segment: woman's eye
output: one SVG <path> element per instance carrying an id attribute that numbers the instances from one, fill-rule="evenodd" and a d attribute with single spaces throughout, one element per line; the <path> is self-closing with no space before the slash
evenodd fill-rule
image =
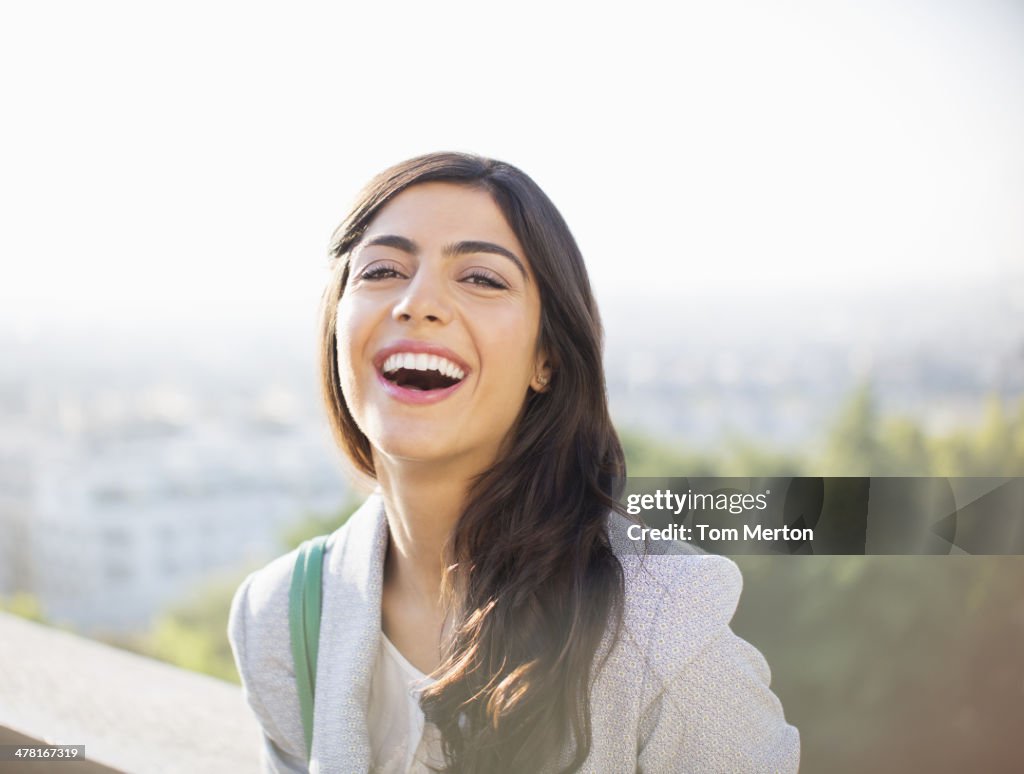
<path id="1" fill-rule="evenodd" d="M 466 276 L 463 281 L 484 287 L 495 289 L 507 289 L 508 285 L 496 276 L 482 271 L 475 271 Z"/>
<path id="2" fill-rule="evenodd" d="M 375 265 L 366 269 L 360 273 L 358 278 L 361 280 L 377 280 L 398 277 L 402 276 L 398 268 L 392 265 Z"/>

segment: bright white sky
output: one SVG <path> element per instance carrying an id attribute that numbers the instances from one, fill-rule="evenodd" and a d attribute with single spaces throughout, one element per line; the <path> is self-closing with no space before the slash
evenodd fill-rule
<path id="1" fill-rule="evenodd" d="M 6 2 L 0 16 L 0 206 L 0 322 L 22 326 L 47 317 L 63 322 L 312 318 L 324 277 L 326 239 L 360 186 L 375 172 L 403 158 L 437 149 L 470 150 L 513 162 L 534 177 L 560 207 L 586 254 L 599 297 L 693 296 L 730 288 L 748 294 L 781 290 L 956 282 L 971 277 L 1020 275 L 1024 254 L 1024 9 L 1014 2 L 820 2 L 769 4 L 755 2 L 567 4 L 557 3 L 200 3 Z"/>

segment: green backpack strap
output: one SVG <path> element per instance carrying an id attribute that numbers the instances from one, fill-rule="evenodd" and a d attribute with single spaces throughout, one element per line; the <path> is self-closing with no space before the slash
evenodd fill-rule
<path id="1" fill-rule="evenodd" d="M 324 535 L 306 541 L 300 545 L 292 575 L 289 598 L 289 617 L 291 642 L 308 762 L 311 758 L 313 730 L 313 716 L 321 608 L 321 586 L 323 554 L 328 535 Z"/>

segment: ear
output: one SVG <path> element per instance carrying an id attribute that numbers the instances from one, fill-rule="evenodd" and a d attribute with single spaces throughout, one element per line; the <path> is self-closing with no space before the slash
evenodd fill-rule
<path id="1" fill-rule="evenodd" d="M 535 392 L 542 393 L 548 391 L 553 371 L 550 363 L 546 356 L 543 352 L 538 354 L 533 377 L 530 382 L 530 387 Z"/>

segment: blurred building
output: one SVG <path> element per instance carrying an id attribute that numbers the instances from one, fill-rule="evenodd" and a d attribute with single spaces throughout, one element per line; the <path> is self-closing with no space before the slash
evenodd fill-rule
<path id="1" fill-rule="evenodd" d="M 6 434 L 0 469 L 0 590 L 30 592 L 37 597 L 47 618 L 88 632 L 137 630 L 148 625 L 154 615 L 178 601 L 213 574 L 253 565 L 281 552 L 281 532 L 306 513 L 331 513 L 343 503 L 347 488 L 323 426 L 289 414 L 287 393 L 279 390 L 211 414 L 195 411 L 183 394 L 131 395 L 86 400 L 66 396 L 45 409 L 46 420 L 37 417 L 34 433 Z"/>

